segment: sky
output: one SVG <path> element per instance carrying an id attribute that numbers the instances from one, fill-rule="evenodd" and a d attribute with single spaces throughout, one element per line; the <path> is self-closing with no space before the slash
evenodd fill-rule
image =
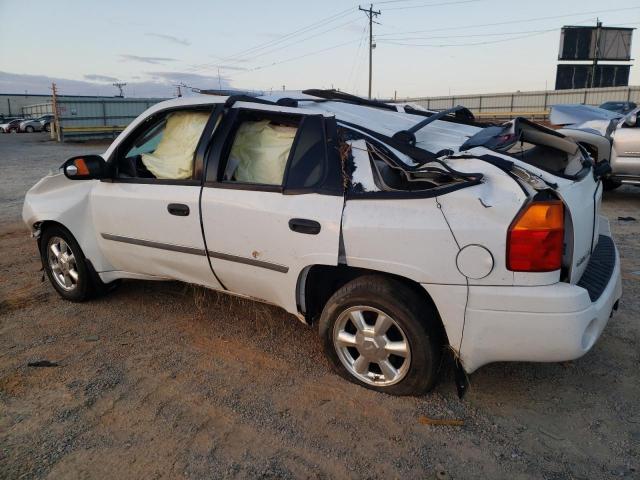
<path id="1" fill-rule="evenodd" d="M 112 82 L 126 82 L 125 96 L 175 96 L 177 83 L 199 88 L 228 88 L 267 91 L 284 89 L 334 88 L 366 96 L 368 84 L 368 19 L 355 2 L 334 0 L 208 1 L 203 0 L 157 1 L 35 0 L 0 0 L 0 17 L 4 20 L 0 29 L 0 93 L 48 93 L 52 80 L 57 83 L 61 94 L 116 95 Z M 378 98 L 397 98 L 552 89 L 554 85 L 561 26 L 566 25 L 594 25 L 598 17 L 605 26 L 640 27 L 640 2 L 634 0 L 388 0 L 374 3 L 374 9 L 381 11 L 374 24 L 373 95 Z M 640 84 L 640 68 L 635 63 L 631 70 L 630 85 Z M 640 39 L 636 30 L 631 58 L 639 58 Z"/>

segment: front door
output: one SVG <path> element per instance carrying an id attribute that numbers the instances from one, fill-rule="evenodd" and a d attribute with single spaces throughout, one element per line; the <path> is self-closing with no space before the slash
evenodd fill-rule
<path id="1" fill-rule="evenodd" d="M 227 112 L 216 134 L 208 162 L 205 185 L 202 195 L 202 217 L 208 253 L 217 276 L 228 290 L 277 304 L 293 313 L 297 312 L 296 291 L 301 272 L 313 264 L 337 265 L 343 204 L 342 175 L 334 139 L 328 138 L 330 127 L 335 127 L 335 120 L 318 114 L 303 114 L 299 109 L 239 103 Z"/>
<path id="2" fill-rule="evenodd" d="M 100 248 L 114 269 L 131 274 L 175 279 L 216 288 L 221 288 L 211 270 L 205 251 L 199 214 L 199 202 L 202 168 L 197 168 L 204 155 L 206 132 L 212 129 L 215 121 L 210 106 L 205 109 L 172 109 L 155 114 L 144 122 L 119 144 L 109 161 L 114 171 L 114 180 L 101 182 L 92 191 L 91 206 Z"/>

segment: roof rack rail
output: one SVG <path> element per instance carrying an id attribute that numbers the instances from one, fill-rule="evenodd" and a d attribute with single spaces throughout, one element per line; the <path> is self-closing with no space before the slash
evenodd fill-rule
<path id="1" fill-rule="evenodd" d="M 415 133 L 436 120 L 443 120 L 449 115 L 453 114 L 455 118 L 464 121 L 474 121 L 474 117 L 472 112 L 464 106 L 459 105 L 439 112 L 429 116 L 408 129 L 399 131 L 394 134 L 393 138 L 398 141 L 408 143 L 412 145 L 416 145 L 416 138 Z"/>
<path id="2" fill-rule="evenodd" d="M 229 96 L 244 95 L 248 97 L 257 97 L 262 96 L 266 93 L 262 91 L 241 90 L 227 89 L 198 89 L 198 93 L 208 95 L 225 96 Z"/>
<path id="3" fill-rule="evenodd" d="M 394 111 L 397 111 L 397 108 L 391 105 L 375 100 L 367 99 L 333 89 L 309 89 L 301 91 L 302 93 L 328 100 L 334 100 L 366 106 Z"/>

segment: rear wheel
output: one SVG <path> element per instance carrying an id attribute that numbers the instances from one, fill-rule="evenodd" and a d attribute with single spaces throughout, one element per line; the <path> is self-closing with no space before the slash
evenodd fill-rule
<path id="1" fill-rule="evenodd" d="M 27 126 L 25 129 L 27 133 L 32 133 L 34 132 L 34 128 L 31 126 Z"/>
<path id="2" fill-rule="evenodd" d="M 321 316 L 319 328 L 325 351 L 338 373 L 345 378 L 368 388 L 395 395 L 417 395 L 425 393 L 435 385 L 442 347 L 439 318 L 434 308 L 420 295 L 396 279 L 375 275 L 358 277 L 339 289 L 328 301 Z"/>

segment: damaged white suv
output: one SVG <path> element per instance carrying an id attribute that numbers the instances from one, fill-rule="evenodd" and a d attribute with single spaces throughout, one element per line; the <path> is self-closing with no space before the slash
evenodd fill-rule
<path id="1" fill-rule="evenodd" d="M 316 322 L 328 356 L 341 375 L 370 388 L 394 394 L 420 394 L 434 386 L 445 347 L 456 353 L 459 377 L 494 361 L 562 361 L 580 357 L 594 345 L 621 297 L 620 261 L 606 219 L 599 215 L 602 185 L 587 153 L 571 139 L 523 119 L 491 127 L 476 125 L 470 112 L 461 107 L 438 113 L 372 101 L 333 91 L 309 90 L 299 94 L 256 98 L 205 96 L 172 100 L 155 105 L 130 124 L 102 156 L 73 157 L 63 165 L 64 174 L 45 177 L 27 193 L 22 217 L 37 238 L 45 271 L 55 289 L 66 299 L 79 301 L 106 290 L 119 279 L 179 280 L 275 304 L 310 324 Z"/>

